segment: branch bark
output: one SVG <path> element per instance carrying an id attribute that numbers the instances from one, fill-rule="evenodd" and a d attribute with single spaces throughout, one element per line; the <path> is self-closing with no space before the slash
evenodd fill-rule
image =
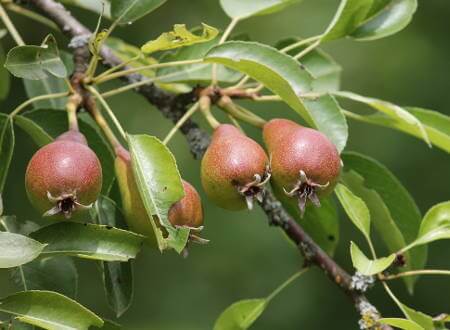
<path id="1" fill-rule="evenodd" d="M 281 204 L 268 189 L 260 205 L 269 219 L 269 223 L 282 229 L 292 241 L 296 244 L 308 263 L 318 266 L 340 289 L 348 295 L 361 316 L 360 326 L 369 329 L 375 329 L 376 322 L 381 316 L 375 307 L 371 304 L 363 293 L 352 287 L 352 276 L 342 268 L 328 255 L 323 251 L 303 229 L 284 209 Z M 71 43 L 74 49 L 74 56 L 76 67 L 72 82 L 76 81 L 76 76 L 84 72 L 87 61 L 87 46 L 76 42 L 86 41 L 92 32 L 84 26 L 67 11 L 63 5 L 52 0 L 28 0 L 42 13 L 56 23 L 67 36 L 72 38 Z M 153 84 L 149 84 L 137 88 L 136 91 L 143 96 L 169 119 L 176 123 L 186 111 L 188 106 L 197 100 L 197 94 L 195 90 L 190 93 L 178 95 L 166 92 Z M 194 121 L 188 120 L 180 129 L 185 136 L 191 151 L 195 158 L 200 159 L 210 143 L 210 137 Z M 103 46 L 101 53 L 104 65 L 111 66 L 122 63 L 107 46 Z M 139 74 L 131 74 L 124 77 L 125 82 L 132 83 L 147 79 Z M 376 329 L 393 330 L 390 326 L 377 325 Z M 372 320 L 375 325 L 369 325 Z"/>

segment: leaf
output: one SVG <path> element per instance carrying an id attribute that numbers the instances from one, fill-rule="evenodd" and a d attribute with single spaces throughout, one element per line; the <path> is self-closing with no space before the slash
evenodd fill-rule
<path id="1" fill-rule="evenodd" d="M 400 329 L 409 330 L 423 330 L 425 329 L 416 323 L 410 320 L 398 318 L 382 318 L 378 320 L 379 323 L 393 326 Z"/>
<path id="2" fill-rule="evenodd" d="M 201 35 L 197 35 L 191 32 L 187 29 L 185 24 L 175 24 L 172 31 L 161 34 L 157 39 L 146 42 L 141 48 L 142 52 L 148 54 L 152 53 L 157 51 L 168 50 L 200 43 L 207 42 L 217 37 L 219 31 L 215 28 L 206 24 L 202 23 L 203 30 Z"/>
<path id="3" fill-rule="evenodd" d="M 5 68 L 4 66 L 5 62 L 5 55 L 3 47 L 2 47 L 0 43 L 0 100 L 2 100 L 6 98 L 9 93 L 10 87 L 10 78 L 9 73 Z"/>
<path id="4" fill-rule="evenodd" d="M 140 235 L 127 231 L 108 226 L 89 224 L 85 224 L 70 222 L 61 222 L 43 228 L 31 234 L 30 236 L 40 242 L 48 244 L 42 253 L 45 256 L 61 255 L 74 256 L 82 258 L 107 261 L 127 261 L 132 258 L 135 258 L 139 251 L 143 242 L 144 237 Z"/>
<path id="5" fill-rule="evenodd" d="M 78 275 L 77 270 L 73 261 L 70 257 L 61 256 L 61 257 L 46 258 L 35 260 L 12 270 L 11 274 L 14 282 L 22 290 L 45 290 L 57 292 L 74 299 L 76 298 L 78 286 Z"/>
<path id="6" fill-rule="evenodd" d="M 157 77 L 169 76 L 160 80 L 162 82 L 169 83 L 173 82 L 190 83 L 201 83 L 208 84 L 211 80 L 212 64 L 206 63 L 198 63 L 200 64 L 195 64 L 161 68 L 157 70 Z M 173 53 L 168 53 L 162 58 L 162 62 L 166 62 L 190 60 L 201 58 L 214 46 L 218 44 L 217 38 L 207 42 L 193 45 L 188 47 L 182 48 Z M 222 65 L 217 65 L 217 74 L 218 82 L 227 83 L 233 83 L 239 80 L 243 76 L 240 72 L 232 70 Z"/>
<path id="7" fill-rule="evenodd" d="M 333 40 L 348 36 L 360 41 L 373 40 L 389 36 L 398 32 L 408 25 L 417 7 L 417 0 L 387 0 L 383 1 L 365 0 L 342 0 L 333 19 L 323 35 L 322 40 L 327 41 Z"/>
<path id="8" fill-rule="evenodd" d="M 65 4 L 77 6 L 84 9 L 89 10 L 97 14 L 101 14 L 104 16 L 102 17 L 110 18 L 110 1 L 108 0 L 61 0 L 59 1 Z"/>
<path id="9" fill-rule="evenodd" d="M 108 302 L 110 306 L 118 318 L 131 306 L 133 294 L 133 276 L 131 263 L 119 262 L 102 262 L 101 265 L 103 283 Z M 94 208 L 96 215 L 97 213 L 96 219 L 99 224 L 123 228 L 125 227 L 125 221 L 124 217 L 113 201 L 107 197 L 101 195 L 96 202 Z"/>
<path id="10" fill-rule="evenodd" d="M 126 62 L 130 60 L 139 56 L 139 58 L 129 63 L 128 65 L 133 68 L 151 65 L 158 63 L 157 60 L 149 56 L 144 56 L 139 48 L 133 45 L 129 44 L 118 38 L 110 37 L 104 43 L 110 48 L 111 48 L 114 55 L 118 57 L 121 61 Z M 139 73 L 147 77 L 152 78 L 155 76 L 155 70 L 150 69 L 138 71 Z"/>
<path id="11" fill-rule="evenodd" d="M 300 2 L 300 0 L 260 0 L 256 1 L 246 0 L 220 0 L 220 3 L 223 9 L 229 17 L 233 18 L 242 19 L 257 15 L 264 15 L 274 13 L 280 11 L 289 6 L 296 3 Z"/>
<path id="12" fill-rule="evenodd" d="M 303 56 L 299 61 L 313 77 L 312 89 L 317 92 L 323 92 L 336 91 L 340 89 L 340 84 L 342 68 L 329 54 L 320 49 L 316 48 Z M 300 38 L 287 38 L 277 43 L 276 48 L 281 49 L 301 40 Z M 299 47 L 287 52 L 291 56 L 295 55 L 302 50 L 306 48 L 306 47 Z"/>
<path id="13" fill-rule="evenodd" d="M 368 259 L 355 243 L 351 241 L 351 247 L 350 251 L 353 265 L 357 270 L 360 273 L 367 276 L 371 276 L 382 272 L 386 269 L 392 264 L 396 257 L 396 255 L 392 254 L 387 257 L 380 258 L 373 260 Z"/>
<path id="14" fill-rule="evenodd" d="M 13 48 L 8 52 L 5 66 L 14 76 L 25 79 L 38 80 L 47 78 L 50 74 L 62 78 L 67 77 L 67 71 L 65 66 L 60 57 L 55 38 L 51 35 L 48 35 L 44 40 L 41 46 L 35 46 L 31 45 L 19 46 Z"/>
<path id="15" fill-rule="evenodd" d="M 415 116 L 399 106 L 388 102 L 372 98 L 362 96 L 349 92 L 339 92 L 335 95 L 342 97 L 358 102 L 364 103 L 368 105 L 374 109 L 381 112 L 394 119 L 401 121 L 405 125 L 406 125 L 419 136 L 430 146 L 430 140 L 423 124 Z"/>
<path id="16" fill-rule="evenodd" d="M 419 120 L 422 124 L 432 144 L 450 153 L 450 117 L 438 112 L 414 107 L 404 108 Z M 369 123 L 396 129 L 419 138 L 422 137 L 421 133 L 415 128 L 401 120 L 389 117 L 383 114 L 377 114 L 362 116 L 358 115 L 356 119 Z"/>
<path id="17" fill-rule="evenodd" d="M 19 266 L 27 263 L 38 257 L 44 249 L 45 245 L 35 240 L 19 234 L 10 233 L 6 232 L 0 232 L 0 268 L 10 268 Z"/>
<path id="18" fill-rule="evenodd" d="M 15 139 L 13 127 L 11 118 L 7 114 L 0 113 L 0 194 L 2 193 L 7 177 L 13 154 L 14 149 Z"/>
<path id="19" fill-rule="evenodd" d="M 224 311 L 222 313 L 216 321 L 213 330 L 241 330 L 248 329 L 254 322 L 263 312 L 267 305 L 267 299 L 247 299 L 234 303 L 230 306 Z"/>
<path id="20" fill-rule="evenodd" d="M 331 198 L 327 198 L 321 199 L 321 207 L 318 208 L 310 204 L 307 205 L 306 211 L 304 217 L 302 218 L 296 201 L 286 196 L 282 187 L 278 187 L 272 183 L 274 193 L 283 206 L 289 213 L 303 228 L 322 249 L 326 251 L 329 255 L 333 255 L 337 247 L 339 240 L 339 219 L 337 210 L 335 204 Z"/>
<path id="21" fill-rule="evenodd" d="M 119 19 L 118 24 L 130 24 L 158 8 L 167 1 L 165 0 L 111 0 L 111 15 L 114 20 Z"/>
<path id="22" fill-rule="evenodd" d="M 59 93 L 67 91 L 68 89 L 67 83 L 63 79 L 52 76 L 47 77 L 49 78 L 39 80 L 35 80 L 23 79 L 24 86 L 28 97 L 31 98 L 42 95 L 49 94 Z M 64 109 L 67 102 L 67 97 L 58 98 L 38 101 L 33 103 L 33 108 L 61 109 Z M 73 70 L 73 62 L 72 55 L 69 53 L 64 51 L 60 51 L 60 55 L 62 60 L 66 67 L 68 72 L 71 73 Z"/>
<path id="23" fill-rule="evenodd" d="M 369 242 L 371 241 L 370 236 L 370 213 L 368 208 L 364 201 L 360 198 L 351 192 L 348 188 L 341 184 L 338 184 L 335 190 L 337 196 L 340 202 L 347 214 L 349 218 L 353 223 L 364 235 Z"/>
<path id="24" fill-rule="evenodd" d="M 352 37 L 360 41 L 367 41 L 374 40 L 386 37 L 396 33 L 402 30 L 411 22 L 413 15 L 417 9 L 417 0 L 391 0 L 389 1 L 384 1 L 383 7 L 380 8 L 357 27 L 351 34 Z"/>
<path id="25" fill-rule="evenodd" d="M 128 139 L 132 161 L 133 170 L 138 188 L 147 212 L 151 218 L 155 219 L 152 224 L 158 243 L 159 248 L 161 251 L 169 247 L 174 249 L 179 253 L 183 250 L 187 242 L 189 231 L 187 228 L 174 228 L 170 223 L 168 219 L 168 212 L 171 206 L 184 196 L 184 192 L 180 177 L 174 156 L 171 153 L 156 137 L 145 135 L 128 135 Z M 162 226 L 167 235 L 165 236 L 160 226 Z M 155 223 L 158 221 L 159 225 Z"/>
<path id="26" fill-rule="evenodd" d="M 412 321 L 419 325 L 422 329 L 427 330 L 435 330 L 433 319 L 431 316 L 415 310 L 403 304 L 401 306 L 404 313 L 407 318 Z"/>
<path id="27" fill-rule="evenodd" d="M 40 327 L 45 329 L 54 330 L 69 329 L 86 330 L 91 326 L 103 327 L 103 321 L 95 314 L 75 301 L 64 296 L 58 293 L 47 291 L 27 291 L 16 293 L 0 300 L 0 311 L 15 315 L 19 321 Z"/>
<path id="28" fill-rule="evenodd" d="M 370 158 L 354 152 L 346 152 L 341 155 L 344 165 L 344 170 L 341 176 L 341 180 L 350 190 L 364 201 L 369 209 L 371 215 L 371 219 L 375 229 L 388 248 L 389 253 L 393 253 L 397 252 L 416 239 L 420 227 L 421 217 L 419 209 L 410 195 L 398 180 L 390 171 L 381 164 Z M 404 270 L 422 269 L 426 260 L 427 250 L 424 246 L 409 251 L 405 254 L 406 262 Z M 409 290 L 412 291 L 415 277 L 405 277 L 404 280 Z"/>
<path id="29" fill-rule="evenodd" d="M 68 128 L 66 111 L 61 111 L 46 109 L 39 109 L 27 112 L 23 115 L 15 116 L 15 123 L 29 135 L 38 146 L 42 146 L 51 142 L 55 138 L 69 129 Z M 110 147 L 93 121 L 86 113 L 78 115 L 80 130 L 88 140 L 89 147 L 95 152 L 99 159 L 102 166 L 103 181 L 102 190 L 104 194 L 108 193 L 115 178 L 114 169 L 111 165 L 114 161 L 113 153 Z"/>
<path id="30" fill-rule="evenodd" d="M 450 239 L 450 200 L 436 205 L 431 208 L 425 215 L 422 221 L 419 232 L 418 237 L 413 243 L 411 243 L 410 247 L 426 244 L 437 240 L 446 239 Z"/>
<path id="31" fill-rule="evenodd" d="M 331 96 L 326 95 L 314 101 L 305 101 L 303 104 L 300 95 L 311 91 L 312 78 L 309 73 L 301 68 L 295 59 L 271 47 L 254 42 L 230 41 L 213 48 L 206 54 L 205 61 L 222 64 L 247 74 L 260 82 L 271 91 L 280 96 L 283 100 L 303 117 L 308 123 L 328 136 L 332 142 L 336 144 L 339 150 L 342 150 L 347 133 L 347 126 L 344 117 L 337 104 Z"/>

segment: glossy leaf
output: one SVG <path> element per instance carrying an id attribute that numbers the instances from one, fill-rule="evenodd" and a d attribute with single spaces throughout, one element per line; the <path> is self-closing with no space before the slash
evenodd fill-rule
<path id="1" fill-rule="evenodd" d="M 417 0 L 391 0 L 389 1 L 384 1 L 382 7 L 377 8 L 377 12 L 372 12 L 370 16 L 365 19 L 350 35 L 357 40 L 366 41 L 378 39 L 389 36 L 398 32 L 405 28 L 410 23 L 417 8 Z"/>
<path id="2" fill-rule="evenodd" d="M 369 210 L 367 206 L 363 200 L 351 192 L 348 188 L 341 184 L 338 184 L 335 190 L 337 196 L 340 202 L 343 207 L 349 218 L 353 223 L 364 235 L 369 242 L 370 240 L 370 223 L 371 223 Z"/>
<path id="3" fill-rule="evenodd" d="M 13 48 L 8 52 L 5 66 L 14 76 L 25 79 L 38 80 L 47 78 L 50 74 L 57 77 L 63 78 L 67 76 L 67 70 L 60 56 L 56 43 L 56 41 L 52 35 L 48 35 L 44 40 L 42 46 L 35 46 L 31 45 L 19 46 Z"/>
<path id="4" fill-rule="evenodd" d="M 6 98 L 9 93 L 10 87 L 10 78 L 9 73 L 5 68 L 4 66 L 5 62 L 5 55 L 4 50 L 1 44 L 0 45 L 0 100 L 2 100 Z"/>
<path id="5" fill-rule="evenodd" d="M 136 257 L 143 243 L 143 236 L 127 231 L 108 226 L 67 222 L 61 222 L 43 228 L 31 234 L 30 236 L 40 242 L 48 244 L 42 252 L 43 256 L 62 255 L 74 256 L 82 258 L 109 261 L 127 261 L 132 258 Z"/>
<path id="6" fill-rule="evenodd" d="M 78 275 L 77 270 L 73 261 L 70 257 L 60 256 L 61 257 L 44 258 L 33 261 L 12 270 L 12 277 L 15 284 L 22 290 L 46 290 L 60 293 L 75 300 L 77 295 L 78 283 Z"/>
<path id="7" fill-rule="evenodd" d="M 161 34 L 157 39 L 149 41 L 142 46 L 141 49 L 143 53 L 149 54 L 157 51 L 168 50 L 191 45 L 201 43 L 207 42 L 217 37 L 219 31 L 215 28 L 206 24 L 202 23 L 203 31 L 202 29 L 201 35 L 194 34 L 187 29 L 185 24 L 175 24 L 172 31 Z"/>
<path id="8" fill-rule="evenodd" d="M 226 13 L 229 17 L 234 18 L 242 19 L 257 15 L 264 15 L 274 13 L 300 1 L 301 0 L 260 0 L 256 1 L 248 0 L 220 0 L 220 4 Z"/>
<path id="9" fill-rule="evenodd" d="M 411 247 L 420 245 L 427 244 L 434 241 L 444 239 L 450 239 L 450 200 L 436 205 L 431 208 L 425 215 L 421 224 L 419 232 L 418 237 L 411 245 Z"/>
<path id="10" fill-rule="evenodd" d="M 402 310 L 403 310 L 406 317 L 420 326 L 425 330 L 436 330 L 434 326 L 433 318 L 430 316 L 421 312 L 415 310 L 403 304 L 402 305 Z"/>
<path id="11" fill-rule="evenodd" d="M 22 235 L 6 232 L 0 232 L 0 268 L 10 268 L 19 266 L 27 263 L 33 260 L 39 256 L 46 246 L 35 240 Z"/>
<path id="12" fill-rule="evenodd" d="M 303 228 L 314 240 L 316 243 L 330 255 L 333 255 L 338 244 L 339 240 L 339 216 L 334 201 L 330 198 L 325 198 L 321 200 L 321 207 L 318 208 L 308 203 L 303 219 L 300 215 L 297 202 L 293 199 L 287 197 L 282 188 L 273 185 L 273 190 L 276 196 L 283 206 L 289 213 Z"/>
<path id="13" fill-rule="evenodd" d="M 49 76 L 48 78 L 39 80 L 35 80 L 23 79 L 24 86 L 28 97 L 31 98 L 42 95 L 49 94 L 59 93 L 63 92 L 68 91 L 68 86 L 64 79 L 59 78 L 54 76 Z M 68 98 L 64 97 L 63 98 L 59 98 L 44 100 L 37 101 L 33 103 L 33 108 L 60 109 L 64 109 Z M 60 51 L 60 56 L 69 73 L 73 72 L 73 59 L 71 54 L 64 51 Z"/>
<path id="14" fill-rule="evenodd" d="M 60 0 L 60 2 L 64 3 L 64 4 L 77 6 L 84 9 L 89 10 L 97 14 L 102 14 L 103 17 L 110 18 L 110 10 L 111 12 L 110 5 L 110 1 L 108 0 Z"/>
<path id="15" fill-rule="evenodd" d="M 314 49 L 303 56 L 299 61 L 313 77 L 312 89 L 317 92 L 323 92 L 336 91 L 340 89 L 340 84 L 342 68 L 329 54 L 320 49 Z M 276 48 L 281 49 L 301 40 L 298 38 L 288 38 L 277 43 Z M 306 46 L 304 47 L 296 48 L 286 53 L 292 56 L 306 48 Z"/>
<path id="16" fill-rule="evenodd" d="M 336 95 L 358 102 L 364 103 L 376 110 L 383 113 L 391 118 L 401 121 L 405 125 L 406 125 L 419 136 L 428 144 L 430 145 L 430 140 L 426 130 L 423 124 L 412 114 L 406 110 L 399 106 L 388 102 L 372 98 L 362 96 L 349 92 L 337 92 Z"/>
<path id="17" fill-rule="evenodd" d="M 103 283 L 108 302 L 110 306 L 118 318 L 131 306 L 133 294 L 133 279 L 132 266 L 130 262 L 102 262 L 101 266 Z M 124 217 L 113 201 L 107 197 L 101 195 L 96 202 L 94 208 L 96 215 L 96 219 L 99 224 L 122 228 L 126 227 Z"/>
<path id="18" fill-rule="evenodd" d="M 91 326 L 103 327 L 103 321 L 96 315 L 92 312 L 75 301 L 58 293 L 47 291 L 27 291 L 16 293 L 0 300 L 0 311 L 15 315 L 19 321 L 50 330 L 70 329 L 79 330 L 86 330 Z"/>
<path id="19" fill-rule="evenodd" d="M 341 0 L 340 4 L 333 19 L 323 35 L 322 40 L 327 41 L 338 39 L 346 36 L 352 33 L 358 26 L 367 16 L 374 0 Z"/>
<path id="20" fill-rule="evenodd" d="M 50 142 L 68 129 L 67 119 L 67 115 L 65 111 L 58 111 L 47 109 L 37 109 L 15 117 L 15 123 L 29 135 L 38 146 L 42 146 Z M 113 152 L 96 125 L 87 114 L 81 114 L 78 116 L 79 120 L 80 131 L 84 134 L 88 141 L 89 147 L 95 152 L 99 159 L 102 166 L 103 183 L 102 188 L 102 192 L 106 194 L 109 192 L 115 177 L 113 166 L 110 165 L 114 162 Z"/>
<path id="21" fill-rule="evenodd" d="M 157 72 L 157 76 L 168 76 L 159 81 L 169 83 L 173 82 L 188 83 L 202 83 L 206 84 L 211 81 L 212 65 L 208 63 L 198 63 L 200 64 L 195 64 L 172 67 L 160 68 Z M 162 58 L 162 62 L 182 61 L 203 58 L 208 51 L 214 46 L 218 44 L 217 38 L 207 42 L 193 45 L 188 47 L 182 48 L 173 53 L 169 53 Z M 217 65 L 217 77 L 219 82 L 226 83 L 233 83 L 238 81 L 243 76 L 240 72 L 232 70 L 222 65 Z"/>
<path id="22" fill-rule="evenodd" d="M 445 151 L 450 153 L 450 117 L 438 112 L 415 107 L 413 108 L 404 108 L 418 119 L 422 123 L 431 143 Z M 357 115 L 356 119 L 369 123 L 396 129 L 416 137 L 418 138 L 422 138 L 421 133 L 415 128 L 401 120 L 390 117 L 383 114 L 375 114 L 364 116 Z"/>
<path id="23" fill-rule="evenodd" d="M 379 323 L 393 326 L 400 329 L 409 330 L 424 330 L 424 328 L 412 321 L 407 319 L 395 318 L 383 318 L 379 320 Z"/>
<path id="24" fill-rule="evenodd" d="M 344 165 L 344 170 L 341 177 L 342 181 L 350 190 L 364 201 L 369 209 L 371 216 L 371 220 L 375 229 L 387 247 L 389 252 L 393 253 L 397 252 L 410 243 L 414 241 L 417 237 L 421 221 L 420 211 L 411 196 L 394 175 L 386 168 L 375 160 L 357 153 L 342 153 L 342 158 Z M 426 260 L 427 250 L 424 246 L 410 250 L 405 254 L 406 264 L 403 270 L 422 269 Z M 414 277 L 405 277 L 404 280 L 411 292 L 413 289 Z"/>
<path id="25" fill-rule="evenodd" d="M 213 330 L 244 330 L 249 328 L 254 322 L 263 312 L 267 305 L 267 299 L 247 299 L 235 303 L 230 306 L 220 315 L 215 324 Z"/>
<path id="26" fill-rule="evenodd" d="M 266 87 L 279 96 L 305 119 L 308 124 L 316 128 L 328 136 L 333 143 L 341 150 L 345 144 L 347 129 L 345 119 L 337 104 L 331 96 L 326 95 L 316 100 L 302 101 L 300 97 L 302 93 L 310 92 L 312 88 L 312 78 L 308 72 L 300 67 L 297 61 L 291 57 L 271 47 L 254 42 L 230 41 L 212 48 L 206 55 L 205 61 L 219 63 L 247 74 L 256 80 L 260 81 Z"/>
<path id="27" fill-rule="evenodd" d="M 184 196 L 184 192 L 175 159 L 166 146 L 156 138 L 148 135 L 129 135 L 128 138 L 130 150 L 132 158 L 132 165 L 138 188 L 147 212 L 151 218 L 155 219 L 152 224 L 158 243 L 159 248 L 161 251 L 169 247 L 174 249 L 179 253 L 183 250 L 187 242 L 189 231 L 187 228 L 174 228 L 170 223 L 168 219 L 168 212 L 171 206 Z M 164 237 L 160 227 L 161 225 L 167 233 L 168 237 Z M 158 225 L 155 221 L 160 221 Z"/>
<path id="28" fill-rule="evenodd" d="M 2 193 L 7 177 L 13 154 L 14 149 L 15 139 L 13 127 L 11 118 L 7 114 L 0 113 L 0 193 Z"/>
<path id="29" fill-rule="evenodd" d="M 111 0 L 111 15 L 114 20 L 119 19 L 119 24 L 130 24 L 158 8 L 167 1 L 165 0 Z"/>
<path id="30" fill-rule="evenodd" d="M 387 257 L 380 258 L 373 260 L 368 259 L 365 255 L 354 242 L 351 242 L 351 250 L 350 248 L 352 263 L 356 270 L 360 273 L 367 276 L 371 276 L 382 272 L 386 269 L 392 264 L 396 257 L 396 255 L 392 254 Z"/>

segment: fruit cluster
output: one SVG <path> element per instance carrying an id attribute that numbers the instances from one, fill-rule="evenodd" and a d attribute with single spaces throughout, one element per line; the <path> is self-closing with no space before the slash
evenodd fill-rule
<path id="1" fill-rule="evenodd" d="M 234 126 L 227 124 L 220 124 L 214 131 L 211 143 L 202 159 L 201 168 L 201 179 L 204 190 L 209 199 L 221 208 L 233 210 L 251 209 L 255 200 L 262 202 L 265 184 L 270 180 L 273 186 L 279 191 L 284 191 L 291 199 L 296 199 L 302 215 L 309 200 L 313 205 L 320 206 L 320 198 L 330 193 L 333 189 L 340 174 L 341 162 L 338 151 L 326 136 L 316 130 L 304 127 L 285 119 L 274 119 L 263 125 L 263 136 L 270 158 L 259 144 L 247 136 Z M 102 172 L 100 163 L 96 155 L 88 146 L 85 137 L 77 130 L 70 130 L 60 136 L 53 142 L 39 149 L 29 162 L 25 178 L 26 189 L 30 200 L 36 209 L 44 215 L 56 219 L 81 218 L 100 195 L 102 183 Z M 130 229 L 147 237 L 151 243 L 154 239 L 153 228 L 150 224 L 152 220 L 146 211 L 135 180 L 130 155 L 126 148 L 116 148 L 115 171 L 122 199 L 122 207 Z M 174 226 L 186 226 L 194 230 L 203 227 L 203 210 L 199 195 L 192 185 L 182 180 L 185 196 L 179 201 L 172 205 L 168 213 L 169 222 Z"/>

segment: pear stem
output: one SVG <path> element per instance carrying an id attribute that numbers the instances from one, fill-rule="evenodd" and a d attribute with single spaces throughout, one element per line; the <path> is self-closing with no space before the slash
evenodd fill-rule
<path id="1" fill-rule="evenodd" d="M 163 141 L 163 145 L 167 145 L 175 134 L 184 123 L 199 109 L 199 102 L 196 102 L 178 121 L 175 125 L 167 135 Z"/>
<path id="2" fill-rule="evenodd" d="M 218 102 L 218 106 L 224 110 L 237 119 L 241 120 L 250 124 L 257 127 L 262 128 L 266 123 L 266 121 L 260 117 L 254 114 L 249 111 L 244 111 L 239 107 L 235 104 L 233 102 L 231 98 L 227 96 L 223 96 Z"/>
<path id="3" fill-rule="evenodd" d="M 69 130 L 75 131 L 79 132 L 79 128 L 77 116 L 77 111 L 82 101 L 82 97 L 78 94 L 74 94 L 69 97 L 69 98 L 66 105 L 66 109 L 68 117 Z"/>
<path id="4" fill-rule="evenodd" d="M 204 95 L 200 97 L 199 102 L 200 110 L 201 112 L 204 116 L 210 126 L 214 129 L 216 129 L 219 125 L 220 127 L 220 122 L 212 115 L 211 110 L 211 100 L 208 96 Z"/>

